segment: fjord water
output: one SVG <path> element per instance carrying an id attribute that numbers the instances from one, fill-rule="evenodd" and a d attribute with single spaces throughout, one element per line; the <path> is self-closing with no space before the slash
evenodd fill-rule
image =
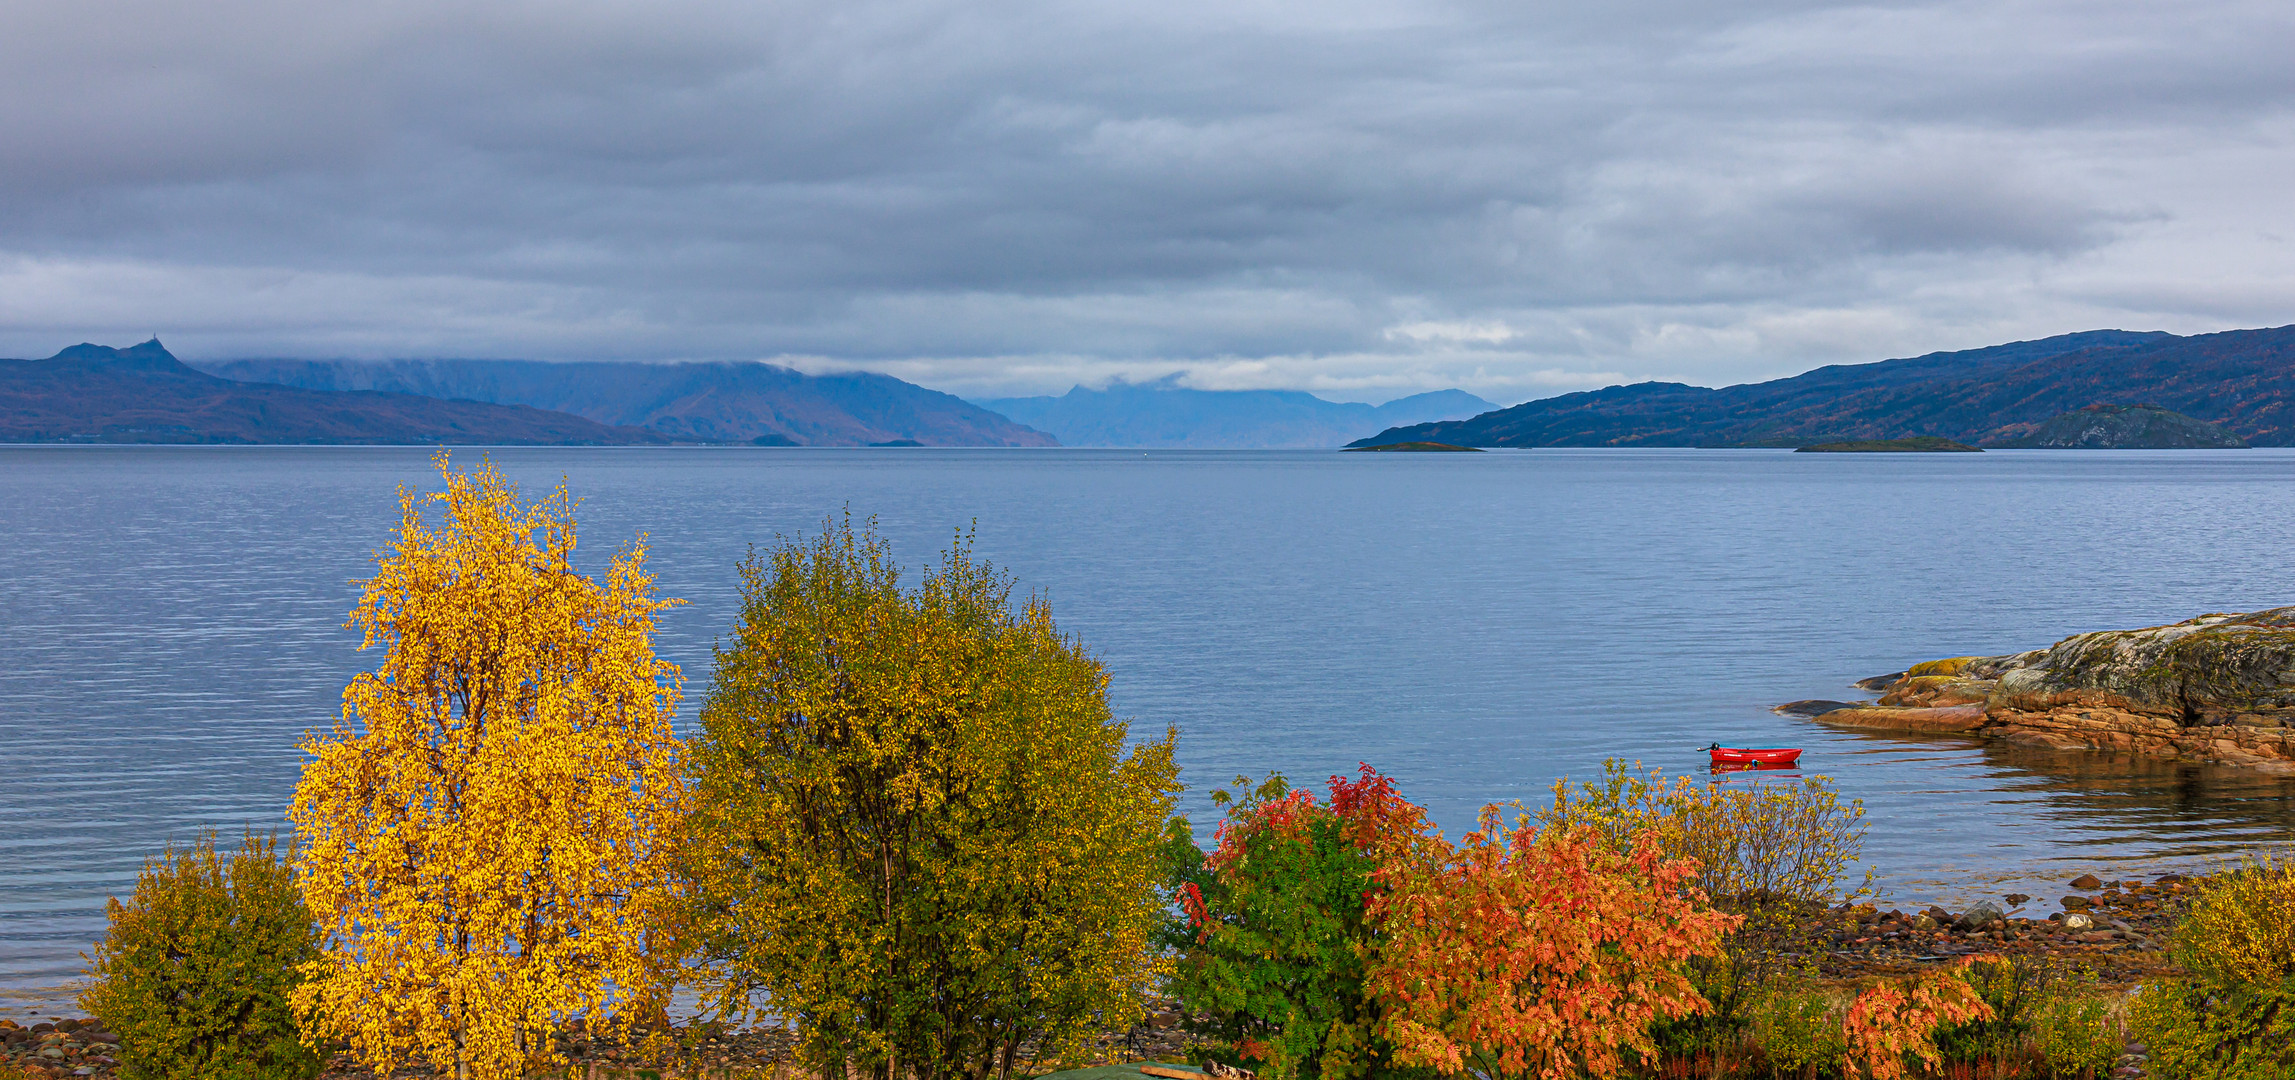
<path id="1" fill-rule="evenodd" d="M 2078 632 L 2295 603 L 2295 451 L 1819 455 L 1766 451 L 1550 450 L 1457 454 L 1027 450 L 495 449 L 489 456 L 535 496 L 563 478 L 579 498 L 585 565 L 643 533 L 663 592 L 691 602 L 663 616 L 658 648 L 686 670 L 688 719 L 709 681 L 712 643 L 737 612 L 736 562 L 750 546 L 816 530 L 826 514 L 875 517 L 905 566 L 924 565 L 962 528 L 1108 665 L 1115 707 L 1143 735 L 1177 725 L 1188 811 L 1204 827 L 1212 787 L 1273 768 L 1309 784 L 1366 760 L 1391 774 L 1455 834 L 1486 800 L 1543 800 L 1556 777 L 1592 777 L 1610 756 L 1699 771 L 1705 743 L 1805 746 L 1804 764 L 1870 807 L 1868 856 L 1889 902 L 1958 901 L 2015 890 L 2051 898 L 2084 869 L 2109 877 L 2196 865 L 2285 837 L 2295 785 L 2234 771 L 1831 730 L 1768 712 L 1778 701 L 1856 696 L 1850 681 L 1928 658 L 2030 649 Z M 428 452 L 415 448 L 0 448 L 0 998 L 48 1010 L 148 854 L 204 829 L 278 828 L 301 761 L 297 738 L 334 722 L 344 681 L 377 662 L 341 624 L 396 521 L 396 487 L 436 488 Z"/>

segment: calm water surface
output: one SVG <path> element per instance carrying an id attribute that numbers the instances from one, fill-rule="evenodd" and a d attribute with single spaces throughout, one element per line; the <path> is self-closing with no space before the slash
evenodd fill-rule
<path id="1" fill-rule="evenodd" d="M 928 562 L 957 529 L 976 526 L 978 552 L 1051 598 L 1057 617 L 1109 665 L 1117 710 L 1143 733 L 1176 724 L 1191 814 L 1206 822 L 1210 787 L 1271 768 L 1308 782 L 1374 762 L 1456 832 L 1485 800 L 1542 799 L 1556 777 L 1592 775 L 1609 756 L 1691 770 L 1708 741 L 1792 746 L 1871 809 L 1867 854 L 1893 903 L 2060 891 L 2065 878 L 2190 866 L 2288 835 L 2292 786 L 2235 772 L 1827 730 L 1766 711 L 1786 699 L 1853 696 L 1849 681 L 1932 657 L 2029 649 L 2078 632 L 2295 603 L 2295 452 L 1996 452 L 1979 455 L 1803 455 L 1766 451 L 1533 451 L 1454 456 L 1296 452 L 604 449 L 505 449 L 491 456 L 533 495 L 564 478 L 579 497 L 587 562 L 645 534 L 663 593 L 692 601 L 663 618 L 660 651 L 686 668 L 689 715 L 738 603 L 735 563 L 751 545 L 810 531 L 843 507 L 877 519 L 907 566 Z M 0 448 L 0 1005 L 48 1011 L 147 854 L 203 829 L 280 826 L 306 730 L 332 724 L 348 676 L 376 662 L 340 624 L 394 524 L 398 485 L 436 485 L 426 451 L 411 448 Z"/>

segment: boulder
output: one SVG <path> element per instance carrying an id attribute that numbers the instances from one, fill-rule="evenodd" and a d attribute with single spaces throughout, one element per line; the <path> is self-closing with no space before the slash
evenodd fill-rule
<path id="1" fill-rule="evenodd" d="M 2005 912 L 1997 905 L 1989 901 L 1979 901 L 1958 916 L 1957 925 L 1964 930 L 1980 930 L 2005 921 Z"/>
<path id="2" fill-rule="evenodd" d="M 1884 692 L 1893 687 L 1895 683 L 1907 676 L 1907 672 L 1899 672 L 1890 674 L 1870 677 L 1856 681 L 1853 685 L 1858 688 L 1873 692 Z"/>
<path id="3" fill-rule="evenodd" d="M 1772 711 L 1781 715 L 1803 718 L 1814 717 L 1830 711 L 1870 704 L 1869 702 L 1849 702 L 1820 699 L 1810 699 L 1785 703 L 1773 707 Z"/>
<path id="4" fill-rule="evenodd" d="M 2069 882 L 2070 887 L 2082 890 L 2094 890 L 2102 888 L 2103 882 L 2091 874 L 2084 874 Z"/>

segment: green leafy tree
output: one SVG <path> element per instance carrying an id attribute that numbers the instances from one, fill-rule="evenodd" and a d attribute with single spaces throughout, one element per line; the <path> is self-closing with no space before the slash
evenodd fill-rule
<path id="1" fill-rule="evenodd" d="M 824 1075 L 927 1079 L 1008 1074 L 1024 1041 L 1059 1054 L 1088 1033 L 1135 1023 L 1166 965 L 1151 946 L 1160 913 L 1158 847 L 1177 787 L 1172 734 L 1127 748 L 1127 728 L 1109 713 L 1104 669 L 1055 627 L 1048 606 L 1034 598 L 1014 613 L 1009 580 L 970 556 L 963 537 L 909 590 L 882 538 L 830 521 L 819 538 L 743 562 L 744 610 L 729 647 L 721 647 L 693 753 L 697 796 L 688 855 L 693 907 L 688 921 L 708 989 L 724 1015 L 751 1015 L 763 1006 L 798 1023 L 801 1055 Z"/>
<path id="2" fill-rule="evenodd" d="M 108 900 L 109 931 L 90 959 L 90 986 L 81 998 L 82 1007 L 120 1037 L 121 1074 L 131 1080 L 277 1080 L 316 1076 L 322 1061 L 304 1043 L 287 998 L 301 978 L 297 967 L 319 955 L 316 923 L 297 890 L 290 865 L 278 857 L 272 840 L 248 835 L 236 851 L 221 852 L 211 832 L 185 849 L 170 848 L 144 867 L 130 901 Z"/>

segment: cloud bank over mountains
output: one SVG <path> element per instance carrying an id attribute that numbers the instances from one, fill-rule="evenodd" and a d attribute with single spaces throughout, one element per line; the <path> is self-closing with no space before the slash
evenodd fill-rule
<path id="1" fill-rule="evenodd" d="M 970 397 L 1035 393 L 1182 370 L 1195 388 L 1285 387 L 1391 396 L 1453 384 L 1505 402 L 1649 376 L 1710 384 L 2101 326 L 2192 332 L 2295 321 L 2295 83 L 2284 74 L 2295 14 L 2285 3 L 1977 2 L 1536 5 L 1458 2 L 988 4 L 916 1 L 311 5 L 272 0 L 16 4 L 0 19 L 0 355 L 44 355 L 67 343 L 165 336 L 184 356 L 766 358 L 816 371 L 865 367 Z"/>

